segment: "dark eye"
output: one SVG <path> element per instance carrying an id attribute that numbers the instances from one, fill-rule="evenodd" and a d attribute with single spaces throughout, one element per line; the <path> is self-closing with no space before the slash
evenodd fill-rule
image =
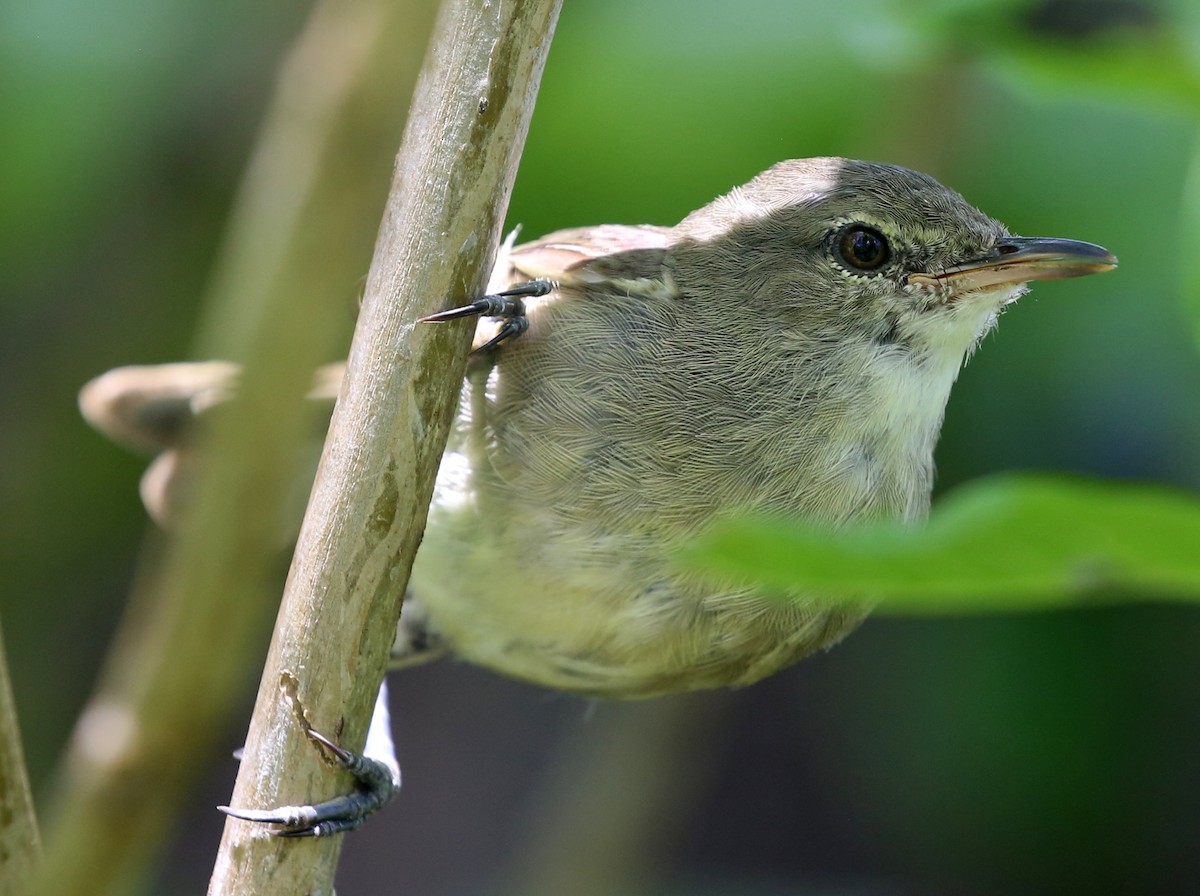
<path id="1" fill-rule="evenodd" d="M 890 256 L 890 251 L 886 238 L 876 230 L 862 225 L 854 224 L 844 229 L 837 238 L 836 248 L 841 260 L 850 267 L 861 270 L 876 270 L 887 262 Z"/>

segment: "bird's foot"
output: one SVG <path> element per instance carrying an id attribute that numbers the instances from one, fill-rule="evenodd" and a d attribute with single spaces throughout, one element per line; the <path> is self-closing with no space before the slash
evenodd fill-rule
<path id="1" fill-rule="evenodd" d="M 385 680 L 380 686 L 367 736 L 363 756 L 345 749 L 305 724 L 304 731 L 320 750 L 353 775 L 356 780 L 355 792 L 315 804 L 287 806 L 264 810 L 238 809 L 222 806 L 217 808 L 228 815 L 254 823 L 280 825 L 270 833 L 284 837 L 323 837 L 357 829 L 369 817 L 395 798 L 400 788 L 400 771 L 392 741 Z"/>
<path id="2" fill-rule="evenodd" d="M 218 806 L 219 810 L 230 816 L 247 821 L 281 826 L 270 833 L 283 837 L 323 837 L 357 829 L 372 815 L 393 799 L 399 791 L 399 784 L 390 768 L 383 762 L 346 750 L 312 729 L 307 729 L 306 734 L 340 765 L 354 776 L 357 786 L 355 792 L 314 804 L 286 806 L 266 810 L 234 809 L 228 806 Z"/>
<path id="3" fill-rule="evenodd" d="M 487 295 L 470 304 L 421 318 L 421 322 L 428 323 L 443 322 L 476 315 L 502 318 L 503 322 L 494 336 L 474 349 L 474 353 L 481 353 L 497 347 L 503 343 L 524 333 L 529 325 L 525 313 L 524 298 L 545 296 L 552 290 L 553 284 L 545 280 L 533 280 L 495 294 Z"/>

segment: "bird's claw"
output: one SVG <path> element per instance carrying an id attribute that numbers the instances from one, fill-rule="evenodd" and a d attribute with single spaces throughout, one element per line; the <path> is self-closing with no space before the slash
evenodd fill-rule
<path id="1" fill-rule="evenodd" d="M 399 785 L 390 768 L 384 763 L 345 749 L 314 730 L 307 728 L 306 733 L 343 768 L 350 772 L 356 780 L 356 790 L 352 793 L 314 804 L 283 806 L 272 809 L 234 809 L 228 806 L 218 806 L 219 810 L 230 816 L 255 823 L 278 825 L 271 833 L 281 837 L 324 837 L 357 829 L 372 815 L 393 799 L 399 791 Z"/>
<path id="2" fill-rule="evenodd" d="M 520 335 L 526 331 L 529 325 L 528 320 L 523 314 L 505 319 L 494 336 L 485 342 L 473 349 L 473 353 L 483 353 L 500 345 L 504 342 Z"/>
<path id="3" fill-rule="evenodd" d="M 529 325 L 525 313 L 524 298 L 546 296 L 553 288 L 553 284 L 545 280 L 533 280 L 501 292 L 484 296 L 473 303 L 433 314 L 420 319 L 421 323 L 439 323 L 471 316 L 504 317 L 504 321 L 494 337 L 472 350 L 477 353 L 485 352 L 525 332 Z"/>

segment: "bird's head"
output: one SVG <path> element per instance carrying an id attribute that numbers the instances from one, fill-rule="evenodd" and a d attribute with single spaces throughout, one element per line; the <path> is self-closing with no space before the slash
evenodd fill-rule
<path id="1" fill-rule="evenodd" d="M 741 284 L 739 300 L 752 307 L 742 309 L 768 319 L 786 340 L 789 333 L 811 345 L 813 340 L 834 344 L 866 344 L 962 355 L 988 330 L 1001 310 L 1025 292 L 1029 281 L 1079 276 L 1116 267 L 1117 259 L 1099 245 L 1067 239 L 1018 237 L 931 177 L 897 166 L 835 158 L 817 158 L 782 162 L 687 217 L 677 228 L 683 253 L 690 245 L 701 251 L 691 254 L 715 281 Z"/>

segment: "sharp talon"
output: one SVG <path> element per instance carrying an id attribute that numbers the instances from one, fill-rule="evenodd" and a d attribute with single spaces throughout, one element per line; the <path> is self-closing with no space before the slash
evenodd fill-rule
<path id="1" fill-rule="evenodd" d="M 350 768 L 355 757 L 353 753 L 344 749 L 328 738 L 311 728 L 306 728 L 305 732 L 308 737 L 330 753 L 343 768 Z"/>
<path id="2" fill-rule="evenodd" d="M 290 829 L 272 830 L 270 833 L 274 836 L 284 838 L 303 838 L 327 836 L 335 832 L 321 829 L 321 826 L 314 826 L 313 828 L 292 830 Z"/>
<path id="3" fill-rule="evenodd" d="M 529 326 L 527 318 L 521 316 L 507 319 L 501 326 L 495 336 L 473 350 L 471 354 L 478 354 L 483 353 L 499 346 L 504 342 L 525 332 Z"/>
<path id="4" fill-rule="evenodd" d="M 285 810 L 293 807 L 282 807 L 278 810 L 267 810 L 235 809 L 229 806 L 221 805 L 216 808 L 221 812 L 229 816 L 243 820 L 253 822 L 286 824 L 288 817 Z"/>
<path id="5" fill-rule="evenodd" d="M 440 312 L 420 318 L 418 322 L 427 323 L 435 323 L 444 322 L 474 315 L 480 315 L 489 314 L 493 305 L 488 300 L 492 297 L 483 297 L 485 298 L 468 305 Z"/>
<path id="6" fill-rule="evenodd" d="M 546 280 L 538 279 L 524 283 L 505 291 L 498 293 L 501 296 L 518 296 L 539 297 L 547 295 L 553 288 L 553 282 Z"/>
<path id="7" fill-rule="evenodd" d="M 285 826 L 286 830 L 304 831 L 315 828 L 318 821 L 317 806 L 285 806 L 270 810 L 235 809 L 228 806 L 217 806 L 218 810 L 229 816 L 245 821 L 262 824 L 275 824 Z"/>
<path id="8" fill-rule="evenodd" d="M 419 322 L 432 323 L 444 322 L 474 315 L 494 317 L 510 317 L 523 313 L 523 304 L 520 299 L 504 292 L 493 295 L 487 295 L 468 305 L 433 314 L 420 319 Z"/>
<path id="9" fill-rule="evenodd" d="M 433 314 L 419 319 L 423 323 L 439 323 L 476 315 L 481 316 L 507 318 L 495 337 L 473 351 L 477 353 L 496 347 L 502 342 L 520 335 L 528 328 L 522 297 L 538 297 L 547 295 L 553 288 L 553 283 L 546 280 L 533 280 L 498 293 L 485 296 L 473 303 Z"/>
<path id="10" fill-rule="evenodd" d="M 399 781 L 385 763 L 345 749 L 315 730 L 306 729 L 307 735 L 356 779 L 354 792 L 324 801 L 305 805 L 282 806 L 271 809 L 235 809 L 229 806 L 217 806 L 218 810 L 232 817 L 253 823 L 281 826 L 271 831 L 273 835 L 284 837 L 324 837 L 357 829 L 369 817 L 393 799 L 399 791 Z"/>

